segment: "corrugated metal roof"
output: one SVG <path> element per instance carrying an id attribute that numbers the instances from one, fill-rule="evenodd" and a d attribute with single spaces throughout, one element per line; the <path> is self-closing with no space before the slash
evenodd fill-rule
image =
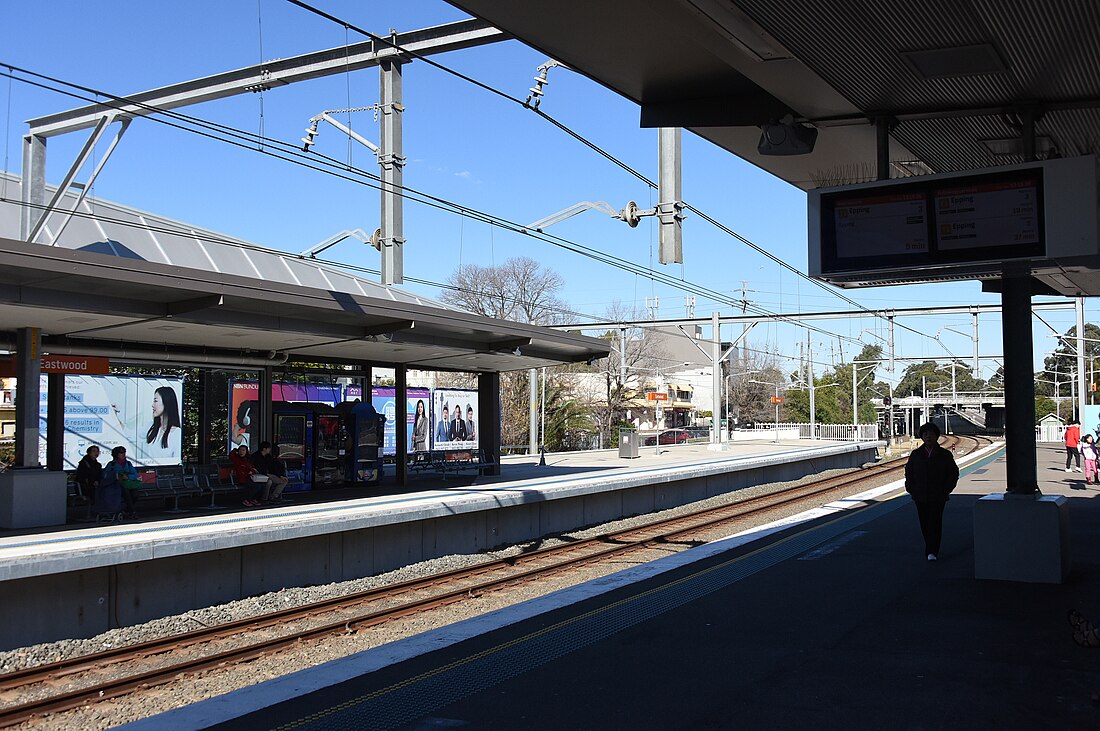
<path id="1" fill-rule="evenodd" d="M 86 198 L 57 240 L 54 231 L 61 221 L 61 213 L 54 214 L 39 237 L 41 243 L 147 261 L 277 282 L 455 310 L 449 305 L 399 289 L 382 285 L 309 258 L 264 247 L 217 232 L 105 200 Z M 0 184 L 6 192 L 0 203 L 0 237 L 19 239 L 21 200 L 20 177 L 0 171 Z M 78 195 L 71 192 L 63 197 L 60 207 L 66 211 L 73 210 Z M 47 186 L 47 197 L 52 196 L 56 188 Z"/>
<path id="2" fill-rule="evenodd" d="M 1029 0 L 975 0 L 966 4 L 951 0 L 910 0 L 904 3 L 884 3 L 877 0 L 823 0 L 812 4 L 767 0 L 739 0 L 738 5 L 826 81 L 863 111 L 900 114 L 929 110 L 964 110 L 1024 102 L 1053 103 L 1100 99 L 1100 2 L 1036 2 Z M 1020 155 L 994 156 L 980 140 L 1018 138 L 1019 130 L 997 115 L 905 120 L 894 131 L 894 137 L 938 172 L 1023 162 Z M 906 61 L 906 52 L 983 45 L 989 43 L 1004 62 L 1004 71 L 926 79 Z M 1100 109 L 1086 108 L 1068 111 L 1048 110 L 1036 125 L 1036 134 L 1050 137 L 1062 157 L 1097 152 Z"/>
<path id="3" fill-rule="evenodd" d="M 982 140 L 1021 138 L 1020 125 L 1000 112 L 1038 104 L 1037 135 L 1048 138 L 1062 157 L 1100 152 L 1100 3 L 1089 0 L 913 0 L 892 3 L 879 0 L 643 0 L 529 0 L 520 4 L 493 0 L 449 0 L 454 4 L 488 21 L 640 104 L 644 121 L 648 111 L 658 114 L 662 126 L 683 126 L 802 189 L 875 179 L 878 148 L 872 120 L 880 116 L 901 118 L 891 135 L 891 160 L 924 163 L 936 173 L 1017 163 L 1020 155 L 993 155 Z M 775 101 L 816 126 L 819 133 L 813 153 L 801 155 L 760 155 L 758 126 L 776 120 Z"/>

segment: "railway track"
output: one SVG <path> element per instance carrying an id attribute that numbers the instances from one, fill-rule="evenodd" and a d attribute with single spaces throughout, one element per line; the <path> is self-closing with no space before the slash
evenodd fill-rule
<path id="1" fill-rule="evenodd" d="M 664 519 L 503 559 L 190 632 L 8 673 L 0 677 L 0 727 L 7 727 L 42 716 L 125 695 L 174 680 L 182 674 L 202 672 L 292 648 L 308 641 L 365 629 L 551 574 L 566 572 L 580 565 L 602 561 L 658 546 L 692 545 L 691 536 L 742 519 L 813 498 L 819 500 L 839 491 L 850 491 L 856 486 L 900 474 L 904 467 L 904 457 L 865 469 L 811 482 L 770 494 Z M 986 437 L 945 437 L 944 446 L 966 453 L 992 442 Z M 123 663 L 135 670 L 109 679 Z"/>

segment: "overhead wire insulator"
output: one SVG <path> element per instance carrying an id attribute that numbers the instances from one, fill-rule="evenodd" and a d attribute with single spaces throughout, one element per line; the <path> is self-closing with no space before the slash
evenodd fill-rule
<path id="1" fill-rule="evenodd" d="M 318 133 L 318 125 L 317 121 L 313 121 L 310 126 L 305 130 L 307 135 L 306 137 L 301 138 L 303 145 L 302 150 L 308 152 L 311 146 L 315 144 L 315 138 Z"/>

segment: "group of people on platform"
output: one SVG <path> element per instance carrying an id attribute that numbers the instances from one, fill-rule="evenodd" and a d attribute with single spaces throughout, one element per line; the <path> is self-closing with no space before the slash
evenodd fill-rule
<path id="1" fill-rule="evenodd" d="M 256 507 L 266 504 L 272 504 L 286 501 L 282 496 L 283 491 L 289 482 L 284 465 L 269 441 L 264 441 L 259 444 L 257 451 L 250 456 L 248 447 L 242 444 L 229 454 L 234 480 L 244 491 L 243 505 L 247 507 Z"/>
<path id="2" fill-rule="evenodd" d="M 111 451 L 111 461 L 104 467 L 99 461 L 101 451 L 98 445 L 88 447 L 73 476 L 94 508 L 95 512 L 101 514 L 122 514 L 129 519 L 137 518 L 135 491 L 144 486 L 133 463 L 127 459 L 127 452 L 125 446 L 116 446 Z M 288 483 L 284 464 L 273 450 L 271 442 L 260 443 L 258 450 L 250 456 L 247 446 L 242 445 L 229 454 L 234 480 L 244 491 L 243 505 L 250 507 L 285 502 L 282 493 Z"/>
<path id="3" fill-rule="evenodd" d="M 126 518 L 136 518 L 135 499 L 133 491 L 142 486 L 136 468 L 126 457 L 126 447 L 116 446 L 111 451 L 111 460 L 105 468 L 99 463 L 100 448 L 94 445 L 87 448 L 84 456 L 79 463 L 73 479 L 82 486 L 88 499 L 93 503 L 97 512 L 104 513 L 116 513 L 123 512 Z"/>
<path id="4" fill-rule="evenodd" d="M 1082 459 L 1084 463 L 1085 480 L 1087 484 L 1095 484 L 1100 482 L 1100 472 L 1098 472 L 1098 460 L 1100 460 L 1100 447 L 1098 447 L 1096 437 L 1089 432 L 1082 435 L 1079 421 L 1071 420 L 1064 434 L 1064 440 L 1066 451 L 1066 461 L 1065 472 L 1071 472 L 1075 468 L 1077 472 L 1082 472 Z"/>

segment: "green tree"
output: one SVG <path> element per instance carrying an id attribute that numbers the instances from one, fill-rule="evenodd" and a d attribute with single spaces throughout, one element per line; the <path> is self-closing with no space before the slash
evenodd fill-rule
<path id="1" fill-rule="evenodd" d="M 975 378 L 970 367 L 961 363 L 947 364 L 938 364 L 932 360 L 909 364 L 894 391 L 896 397 L 906 397 L 911 395 L 922 396 L 926 386 L 928 393 L 950 394 L 952 387 L 952 369 L 954 369 L 955 392 L 972 392 L 984 390 L 986 384 L 981 378 Z"/>
<path id="2" fill-rule="evenodd" d="M 1052 353 L 1044 359 L 1044 370 L 1035 374 L 1037 395 L 1070 397 L 1075 387 L 1071 382 L 1076 379 L 1077 364 L 1076 337 L 1076 326 L 1068 329 L 1059 339 L 1060 344 Z M 1085 365 L 1086 373 L 1091 377 L 1100 362 L 1100 327 L 1091 323 L 1085 323 L 1084 330 L 1085 341 L 1084 345 Z"/>

